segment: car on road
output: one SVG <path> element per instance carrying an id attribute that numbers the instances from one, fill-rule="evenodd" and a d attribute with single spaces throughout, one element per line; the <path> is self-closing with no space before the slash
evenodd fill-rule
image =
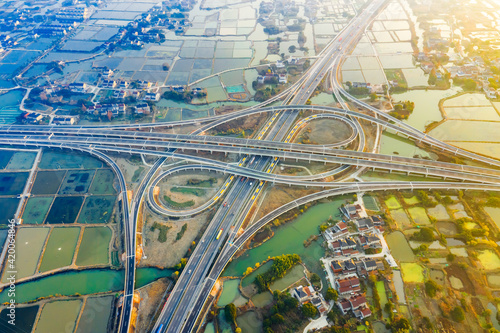
<path id="1" fill-rule="evenodd" d="M 223 207 L 226 207 L 227 206 L 227 202 L 224 202 Z"/>
<path id="2" fill-rule="evenodd" d="M 192 270 L 189 270 L 188 273 L 188 274 L 192 274 L 191 273 Z"/>

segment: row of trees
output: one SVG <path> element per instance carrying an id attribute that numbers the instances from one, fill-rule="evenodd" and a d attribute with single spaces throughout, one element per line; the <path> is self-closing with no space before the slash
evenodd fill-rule
<path id="1" fill-rule="evenodd" d="M 279 256 L 273 258 L 273 264 L 269 270 L 262 274 L 258 274 L 254 282 L 258 288 L 261 292 L 269 289 L 269 286 L 273 281 L 282 277 L 287 273 L 287 271 L 297 264 L 301 262 L 301 258 L 296 254 L 289 254 L 285 255 Z"/>

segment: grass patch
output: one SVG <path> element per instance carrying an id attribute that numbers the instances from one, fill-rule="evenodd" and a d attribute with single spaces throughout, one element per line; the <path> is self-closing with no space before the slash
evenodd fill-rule
<path id="1" fill-rule="evenodd" d="M 132 177 L 131 181 L 134 182 L 138 181 L 139 178 L 144 169 L 144 167 L 140 166 L 142 167 L 140 167 L 134 171 L 134 173 Z"/>
<path id="2" fill-rule="evenodd" d="M 194 195 L 199 197 L 204 195 L 206 192 L 205 190 L 197 188 L 178 187 L 174 187 L 170 190 L 173 192 L 175 192 L 185 194 L 189 194 Z"/>
<path id="3" fill-rule="evenodd" d="M 150 230 L 153 232 L 157 229 L 159 230 L 159 234 L 157 240 L 162 243 L 166 242 L 167 238 L 167 233 L 168 231 L 171 227 L 163 225 L 159 223 L 155 222 L 151 228 Z"/>
<path id="4" fill-rule="evenodd" d="M 207 180 L 192 179 L 188 180 L 186 185 L 192 186 L 203 187 L 211 187 L 215 184 L 217 183 L 217 179 L 213 177 L 212 177 Z"/>
<path id="5" fill-rule="evenodd" d="M 179 208 L 179 209 L 183 208 L 187 208 L 192 206 L 195 204 L 194 200 L 192 200 L 180 203 L 173 200 L 169 197 L 166 194 L 164 197 L 165 202 L 169 205 L 174 208 Z"/>
<path id="6" fill-rule="evenodd" d="M 403 274 L 403 278 L 404 282 L 409 283 L 424 283 L 423 269 L 419 264 L 413 263 L 402 263 L 401 265 L 401 269 Z"/>
<path id="7" fill-rule="evenodd" d="M 187 223 L 185 223 L 182 227 L 180 231 L 178 232 L 176 237 L 176 241 L 180 240 L 183 236 L 185 232 L 187 229 Z"/>

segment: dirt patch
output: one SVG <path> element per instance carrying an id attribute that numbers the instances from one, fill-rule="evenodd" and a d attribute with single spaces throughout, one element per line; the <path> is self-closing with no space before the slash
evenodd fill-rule
<path id="1" fill-rule="evenodd" d="M 139 306 L 139 310 L 136 325 L 136 332 L 145 332 L 150 331 L 151 327 L 150 327 L 152 319 L 153 319 L 157 310 L 161 309 L 162 300 L 167 290 L 171 288 L 172 284 L 168 278 L 162 278 L 144 287 L 139 289 L 141 301 Z"/>
<path id="2" fill-rule="evenodd" d="M 171 267 L 180 262 L 181 258 L 185 257 L 189 248 L 207 222 L 209 215 L 209 211 L 189 219 L 171 220 L 157 216 L 148 209 L 145 211 L 146 221 L 143 228 L 144 254 L 148 257 L 141 260 L 141 266 L 157 266 L 162 268 Z M 170 227 L 167 233 L 166 241 L 162 243 L 158 239 L 159 229 L 151 230 L 155 222 Z M 181 239 L 176 241 L 176 237 L 184 224 L 187 224 L 187 228 Z"/>
<path id="3" fill-rule="evenodd" d="M 285 185 L 276 185 L 270 187 L 267 193 L 266 199 L 265 201 L 257 213 L 257 219 L 261 218 L 270 212 L 278 208 L 283 205 L 296 199 L 320 191 L 317 189 L 306 189 L 294 187 L 289 187 Z"/>
<path id="4" fill-rule="evenodd" d="M 485 308 L 484 308 L 482 303 L 479 298 L 475 297 L 472 297 L 471 300 L 471 304 L 474 310 L 477 315 L 481 315 L 484 312 Z"/>
<path id="5" fill-rule="evenodd" d="M 296 142 L 306 143 L 327 144 L 333 144 L 348 139 L 352 134 L 352 128 L 343 121 L 332 119 L 320 119 L 311 122 L 302 128 L 297 136 Z"/>
<path id="6" fill-rule="evenodd" d="M 474 296 L 476 295 L 476 291 L 473 284 L 470 279 L 466 271 L 462 268 L 456 264 L 453 264 L 445 268 L 446 273 L 448 274 L 448 279 L 451 275 L 452 276 L 459 279 L 462 282 L 464 291 Z"/>

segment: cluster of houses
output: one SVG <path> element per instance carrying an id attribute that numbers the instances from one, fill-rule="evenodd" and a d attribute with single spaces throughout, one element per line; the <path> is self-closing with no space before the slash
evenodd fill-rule
<path id="1" fill-rule="evenodd" d="M 328 310 L 328 305 L 321 294 L 315 290 L 312 286 L 308 285 L 309 286 L 302 286 L 302 285 L 293 289 L 290 294 L 300 302 L 301 306 L 307 303 L 309 303 L 316 307 L 320 314 L 326 313 Z"/>
<path id="2" fill-rule="evenodd" d="M 384 270 L 384 263 L 379 259 L 366 255 L 368 249 L 383 249 L 380 233 L 383 229 L 384 222 L 380 216 L 368 216 L 362 204 L 348 204 L 340 207 L 340 211 L 344 219 L 323 232 L 324 239 L 334 254 L 333 259 L 325 262 L 332 287 L 338 292 L 339 297 L 336 303 L 342 314 L 352 313 L 357 319 L 362 320 L 372 314 L 361 288 L 360 279 L 378 274 L 378 270 Z"/>

